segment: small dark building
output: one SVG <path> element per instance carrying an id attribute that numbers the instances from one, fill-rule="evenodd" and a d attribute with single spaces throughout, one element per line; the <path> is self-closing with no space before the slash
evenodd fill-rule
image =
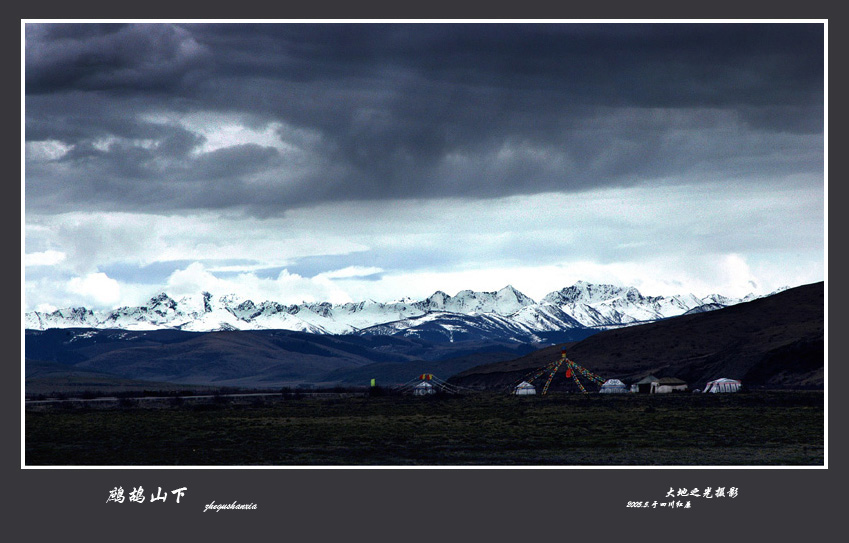
<path id="1" fill-rule="evenodd" d="M 680 379 L 667 377 L 658 380 L 654 392 L 659 393 L 682 392 L 686 391 L 688 387 L 687 383 Z"/>
<path id="2" fill-rule="evenodd" d="M 650 375 L 635 383 L 631 384 L 631 392 L 638 393 L 654 393 L 655 391 L 656 384 L 659 380 L 656 376 Z"/>
<path id="3" fill-rule="evenodd" d="M 680 379 L 668 377 L 660 378 L 650 375 L 631 385 L 631 392 L 642 393 L 667 393 L 687 390 L 687 383 Z"/>

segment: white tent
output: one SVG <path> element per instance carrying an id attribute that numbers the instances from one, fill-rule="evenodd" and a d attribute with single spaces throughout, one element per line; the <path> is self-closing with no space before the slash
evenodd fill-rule
<path id="1" fill-rule="evenodd" d="M 727 378 L 721 378 L 716 380 L 708 382 L 704 390 L 704 393 L 715 393 L 738 392 L 742 385 L 741 381 Z"/>
<path id="2" fill-rule="evenodd" d="M 521 383 L 516 386 L 513 393 L 517 395 L 535 395 L 536 391 L 535 387 L 530 383 L 526 381 L 522 381 Z"/>
<path id="3" fill-rule="evenodd" d="M 599 391 L 601 393 L 627 393 L 629 390 L 627 386 L 621 380 L 615 379 L 609 379 L 603 383 Z"/>
<path id="4" fill-rule="evenodd" d="M 413 395 L 423 395 L 434 394 L 435 390 L 432 384 L 426 381 L 423 381 L 417 385 L 413 389 Z"/>

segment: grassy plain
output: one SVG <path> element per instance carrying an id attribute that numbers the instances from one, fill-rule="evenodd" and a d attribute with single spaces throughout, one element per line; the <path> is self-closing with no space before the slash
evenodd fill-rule
<path id="1" fill-rule="evenodd" d="M 479 393 L 462 396 L 407 397 L 403 396 L 318 398 L 273 396 L 238 398 L 217 397 L 208 401 L 167 400 L 158 404 L 124 399 L 107 408 L 69 402 L 52 406 L 28 407 L 25 414 L 25 461 L 27 465 L 238 465 L 697 465 L 824 465 L 824 394 L 820 391 L 775 391 L 732 394 L 603 395 L 555 394 L 525 397 Z"/>

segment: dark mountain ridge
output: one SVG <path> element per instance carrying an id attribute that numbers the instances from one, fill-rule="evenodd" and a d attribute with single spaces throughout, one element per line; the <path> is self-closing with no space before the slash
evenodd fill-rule
<path id="1" fill-rule="evenodd" d="M 747 387 L 759 388 L 824 388 L 824 282 L 793 288 L 771 296 L 704 313 L 693 313 L 647 324 L 605 331 L 565 347 L 567 357 L 604 378 L 616 378 L 629 383 L 649 375 L 683 379 L 692 388 L 703 388 L 707 381 L 721 377 L 741 379 Z M 451 379 L 456 385 L 492 389 L 509 387 L 531 371 L 559 358 L 562 346 L 553 346 L 514 360 L 479 366 L 460 373 Z M 561 376 L 552 382 L 552 390 L 567 389 L 573 384 Z"/>

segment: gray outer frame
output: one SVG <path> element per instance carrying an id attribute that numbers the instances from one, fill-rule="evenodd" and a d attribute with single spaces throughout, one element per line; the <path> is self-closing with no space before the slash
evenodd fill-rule
<path id="1" fill-rule="evenodd" d="M 598 541 L 624 537 L 640 540 L 680 538 L 687 541 L 748 540 L 799 541 L 839 526 L 838 506 L 846 501 L 841 492 L 845 437 L 832 435 L 826 442 L 826 459 L 837 459 L 828 469 L 558 469 L 375 469 L 20 469 L 18 453 L 6 451 L 5 517 L 13 537 L 36 541 L 79 538 L 89 541 L 172 541 L 187 537 L 215 541 L 261 537 L 279 541 L 390 540 L 500 541 L 539 540 L 564 541 L 588 536 Z M 112 4 L 107 7 L 62 3 L 21 6 L 25 18 L 108 17 L 145 18 L 252 17 L 303 18 L 307 17 L 484 18 L 701 17 L 826 18 L 825 2 L 767 7 L 712 2 L 707 10 L 677 2 L 629 3 L 617 0 L 616 6 L 594 4 L 554 7 L 548 2 L 527 2 L 512 6 L 460 6 L 455 3 L 382 6 L 340 3 L 338 8 L 312 4 L 297 6 L 242 3 L 229 13 L 214 5 L 159 3 L 134 6 Z M 627 508 L 627 501 L 662 501 L 670 488 L 738 487 L 739 497 L 710 500 L 692 497 L 692 509 Z M 165 503 L 105 503 L 110 489 L 121 485 L 126 493 L 139 484 L 149 493 L 159 487 L 170 494 Z M 6 380 L 5 417 L 19 417 L 23 408 L 19 381 Z M 257 510 L 203 512 L 204 506 L 213 500 L 217 503 L 257 503 Z M 3 329 L 8 341 L 23 343 L 9 331 L 20 331 L 19 315 L 5 315 Z M 187 487 L 179 505 L 169 490 Z M 16 216 L 14 208 L 3 215 L 8 223 Z M 845 36 L 830 23 L 832 36 Z M 17 205 L 14 197 L 6 199 L 6 208 Z M 844 370 L 837 366 L 839 383 Z M 16 52 L 14 43 L 4 50 Z"/>

